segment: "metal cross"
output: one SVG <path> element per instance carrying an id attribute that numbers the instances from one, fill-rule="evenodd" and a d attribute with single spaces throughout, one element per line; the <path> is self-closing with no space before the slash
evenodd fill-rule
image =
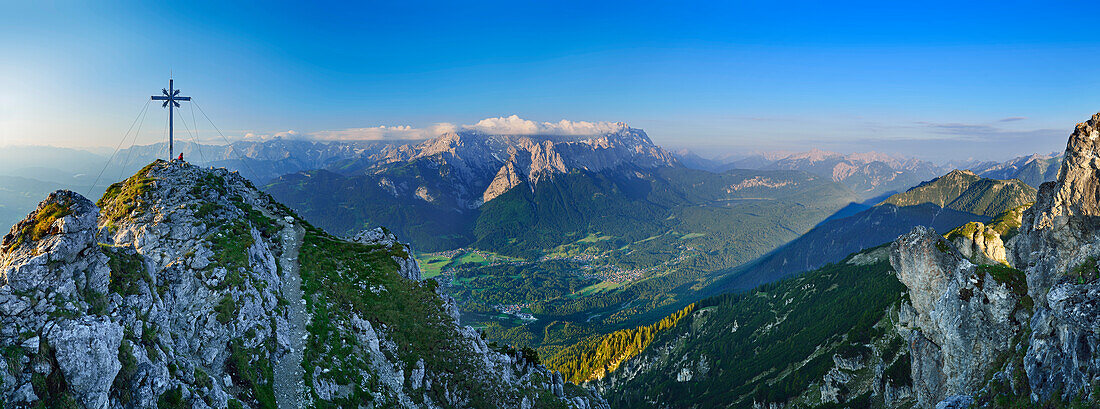
<path id="1" fill-rule="evenodd" d="M 173 134 L 173 107 L 180 107 L 180 104 L 176 101 L 190 101 L 191 97 L 178 96 L 181 90 L 174 89 L 173 79 L 170 79 L 170 84 L 168 89 L 162 89 L 163 95 L 157 95 L 151 96 L 151 100 L 164 101 L 161 107 L 167 107 L 169 110 L 169 160 L 174 159 Z"/>

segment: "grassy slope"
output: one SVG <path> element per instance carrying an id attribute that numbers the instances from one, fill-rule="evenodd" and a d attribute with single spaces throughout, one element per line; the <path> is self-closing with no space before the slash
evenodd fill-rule
<path id="1" fill-rule="evenodd" d="M 299 257 L 308 311 L 313 317 L 308 328 L 311 334 L 303 360 L 307 385 L 312 385 L 315 368 L 319 368 L 321 376 L 340 385 L 351 385 L 351 395 L 329 402 L 314 401 L 320 407 L 361 407 L 374 401 L 373 392 L 379 389 L 377 376 L 370 376 L 370 385 L 357 385 L 361 372 L 371 373 L 369 352 L 358 342 L 349 325 L 353 314 L 370 322 L 379 335 L 392 342 L 397 349 L 382 348 L 388 360 L 402 362 L 406 368 L 413 368 L 418 360 L 423 360 L 428 373 L 433 374 L 434 380 L 466 392 L 470 408 L 496 408 L 525 396 L 540 407 L 564 407 L 563 402 L 552 397 L 547 391 L 525 386 L 515 389 L 502 389 L 497 374 L 487 373 L 478 363 L 471 347 L 457 331 L 435 291 L 436 282 L 431 280 L 415 282 L 400 278 L 394 257 L 408 257 L 401 244 L 390 247 L 361 245 L 337 239 L 308 225 Z M 434 402 L 447 402 L 440 386 L 426 392 Z M 419 404 L 424 395 L 413 393 L 410 397 Z"/>
<path id="2" fill-rule="evenodd" d="M 904 288 L 886 261 L 881 259 L 872 265 L 831 264 L 798 277 L 763 286 L 749 292 L 714 297 L 696 303 L 697 311 L 671 329 L 658 334 L 650 346 L 637 359 L 653 365 L 624 383 L 613 385 L 606 395 L 615 407 L 648 407 L 646 402 L 659 401 L 670 407 L 751 407 L 753 401 L 785 402 L 789 399 L 809 399 L 816 392 L 808 386 L 819 380 L 833 365 L 832 354 L 845 356 L 860 354 L 890 366 L 900 362 L 898 337 L 882 319 L 889 317 L 888 310 L 902 299 Z M 685 367 L 693 372 L 692 382 L 678 382 L 677 376 Z M 895 382 L 905 383 L 905 376 L 899 375 Z M 567 361 L 568 357 L 556 357 L 556 361 Z"/>

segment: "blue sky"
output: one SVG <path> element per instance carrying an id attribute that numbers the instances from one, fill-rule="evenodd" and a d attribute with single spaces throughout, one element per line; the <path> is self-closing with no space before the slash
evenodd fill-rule
<path id="1" fill-rule="evenodd" d="M 1100 40 L 1093 17 L 1100 7 L 1066 2 L 937 3 L 771 2 L 401 2 L 351 5 L 315 2 L 308 4 L 270 2 L 228 5 L 217 1 L 94 4 L 71 2 L 0 3 L 0 143 L 113 148 L 150 96 L 166 85 L 170 70 L 185 95 L 191 95 L 230 138 L 291 132 L 310 137 L 397 137 L 411 133 L 360 129 L 406 125 L 422 136 L 441 123 L 460 125 L 512 115 L 535 121 L 620 121 L 645 129 L 656 142 L 669 147 L 688 147 L 706 155 L 778 149 L 876 150 L 933 159 L 996 158 L 1063 149 L 1072 126 L 1100 110 Z M 152 106 L 138 143 L 152 143 L 162 137 L 164 113 Z M 200 139 L 217 137 L 200 123 Z"/>

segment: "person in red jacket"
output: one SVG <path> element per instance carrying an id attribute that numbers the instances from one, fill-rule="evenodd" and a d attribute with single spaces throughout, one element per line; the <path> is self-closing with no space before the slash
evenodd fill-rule
<path id="1" fill-rule="evenodd" d="M 182 162 L 183 161 L 184 161 L 183 157 L 183 153 L 181 152 L 178 157 L 178 160 Z"/>

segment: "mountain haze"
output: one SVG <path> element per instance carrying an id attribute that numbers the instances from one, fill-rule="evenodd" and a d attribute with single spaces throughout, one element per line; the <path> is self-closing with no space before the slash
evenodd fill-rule
<path id="1" fill-rule="evenodd" d="M 1047 155 L 1036 154 L 1014 158 L 1005 162 L 989 162 L 970 167 L 970 170 L 983 177 L 995 179 L 1017 179 L 1037 189 L 1044 182 L 1055 180 L 1061 163 L 1061 155 Z"/>

